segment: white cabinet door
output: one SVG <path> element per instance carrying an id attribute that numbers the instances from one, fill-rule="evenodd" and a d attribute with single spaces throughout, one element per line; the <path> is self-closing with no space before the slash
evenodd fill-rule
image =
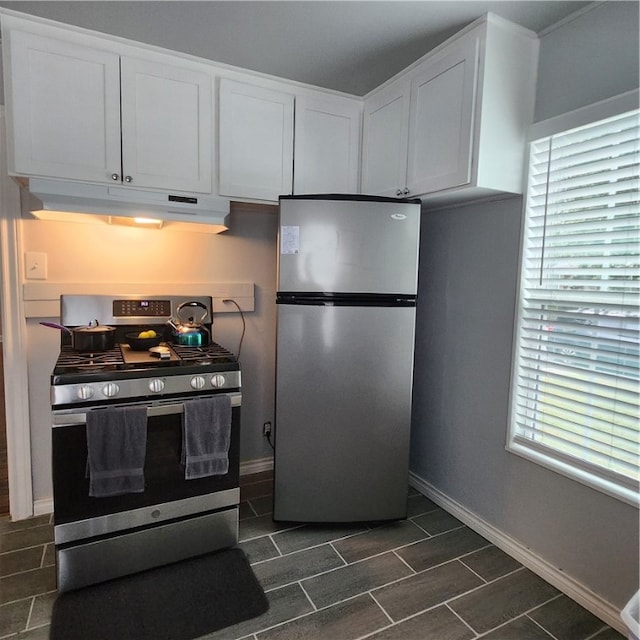
<path id="1" fill-rule="evenodd" d="M 110 181 L 113 173 L 120 173 L 120 118 L 119 55 L 13 29 L 9 36 L 10 67 L 5 69 L 5 73 L 10 73 L 7 96 L 10 147 L 9 152 L 9 169 L 11 173 L 102 182 Z"/>
<path id="2" fill-rule="evenodd" d="M 407 185 L 410 195 L 423 194 L 470 183 L 473 142 L 476 85 L 478 69 L 479 38 L 475 37 L 454 45 L 449 51 L 426 62 L 412 80 L 411 91 Z"/>
<path id="3" fill-rule="evenodd" d="M 219 101 L 219 193 L 224 196 L 276 201 L 281 194 L 291 194 L 293 171 L 293 125 L 294 95 L 226 79 L 221 79 Z"/>
<path id="4" fill-rule="evenodd" d="M 122 169 L 124 181 L 138 187 L 164 188 L 208 193 L 212 191 L 213 165 L 211 76 L 199 71 L 135 58 L 123 57 L 121 61 L 122 143 Z"/>
<path id="5" fill-rule="evenodd" d="M 385 196 L 401 196 L 406 185 L 408 130 L 410 98 L 410 83 L 408 79 L 403 79 L 366 98 L 364 109 L 363 136 L 362 192 Z"/>
<path id="6" fill-rule="evenodd" d="M 358 103 L 337 98 L 300 96 L 296 98 L 295 108 L 294 187 L 294 194 L 329 193 L 358 193 L 359 158 L 360 154 L 360 125 L 361 109 Z"/>

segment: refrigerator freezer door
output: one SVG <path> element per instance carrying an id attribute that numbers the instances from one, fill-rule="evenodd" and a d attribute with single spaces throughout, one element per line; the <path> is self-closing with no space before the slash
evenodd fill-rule
<path id="1" fill-rule="evenodd" d="M 351 522 L 406 518 L 415 312 L 413 307 L 365 307 L 278 305 L 278 334 L 274 493 L 274 519 L 304 522 Z"/>
<path id="2" fill-rule="evenodd" d="M 280 198 L 280 226 L 278 292 L 338 292 L 415 294 L 417 289 L 418 249 L 420 217 L 420 203 L 400 202 L 389 199 L 353 199 L 337 200 L 308 199 L 300 198 Z"/>

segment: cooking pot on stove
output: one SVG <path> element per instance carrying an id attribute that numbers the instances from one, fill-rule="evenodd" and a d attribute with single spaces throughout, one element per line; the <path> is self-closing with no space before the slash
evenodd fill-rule
<path id="1" fill-rule="evenodd" d="M 173 329 L 171 339 L 176 344 L 184 346 L 207 346 L 210 341 L 209 331 L 202 321 L 207 317 L 208 311 L 207 307 L 202 303 L 198 301 L 188 301 L 179 305 L 176 310 L 176 320 L 172 319 L 168 322 Z"/>
<path id="2" fill-rule="evenodd" d="M 74 350 L 81 352 L 99 352 L 108 351 L 114 348 L 115 344 L 115 328 L 108 326 L 99 324 L 96 319 L 86 326 L 71 328 L 56 323 L 40 322 L 43 326 L 54 328 L 68 332 L 71 336 L 71 345 Z"/>

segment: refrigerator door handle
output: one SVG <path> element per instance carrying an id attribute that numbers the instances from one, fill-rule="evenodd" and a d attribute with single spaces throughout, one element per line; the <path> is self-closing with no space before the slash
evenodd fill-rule
<path id="1" fill-rule="evenodd" d="M 369 293 L 310 292 L 277 292 L 276 299 L 276 304 L 301 305 L 330 306 L 395 307 L 412 307 L 416 305 L 417 295 L 387 293 L 383 294 Z"/>

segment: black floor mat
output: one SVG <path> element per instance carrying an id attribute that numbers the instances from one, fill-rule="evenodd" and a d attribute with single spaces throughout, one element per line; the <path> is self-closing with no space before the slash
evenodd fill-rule
<path id="1" fill-rule="evenodd" d="M 59 595 L 53 606 L 50 640 L 190 640 L 260 615 L 268 609 L 267 599 L 242 551 L 238 549 L 229 549 Z"/>

